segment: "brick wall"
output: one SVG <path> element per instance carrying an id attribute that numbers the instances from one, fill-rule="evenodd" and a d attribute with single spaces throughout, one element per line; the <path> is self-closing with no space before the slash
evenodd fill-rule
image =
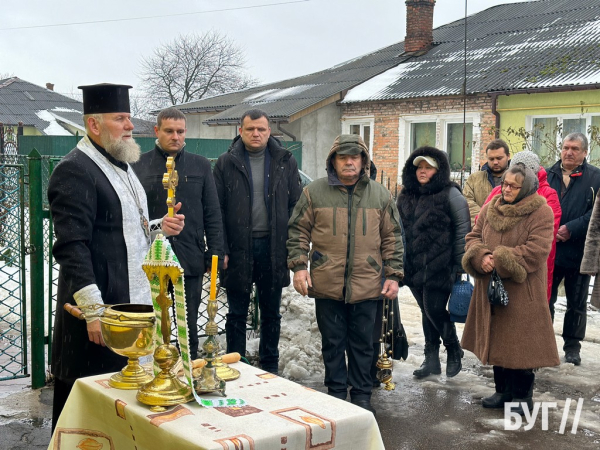
<path id="1" fill-rule="evenodd" d="M 436 97 L 434 98 L 427 98 L 385 102 L 366 102 L 347 104 L 342 104 L 342 116 L 347 120 L 354 116 L 359 117 L 369 116 L 374 117 L 373 159 L 378 169 L 378 181 L 382 170 L 385 172 L 384 185 L 389 180 L 390 191 L 394 191 L 397 179 L 402 170 L 405 160 L 399 160 L 400 150 L 408 154 L 415 149 L 405 149 L 405 142 L 399 142 L 399 132 L 400 118 L 404 116 L 445 114 L 449 113 L 462 114 L 463 110 L 463 97 Z M 477 167 L 487 145 L 493 138 L 493 127 L 495 123 L 495 118 L 491 111 L 491 99 L 486 95 L 468 96 L 466 107 L 467 113 L 480 113 L 480 138 L 473 150 L 473 166 Z"/>

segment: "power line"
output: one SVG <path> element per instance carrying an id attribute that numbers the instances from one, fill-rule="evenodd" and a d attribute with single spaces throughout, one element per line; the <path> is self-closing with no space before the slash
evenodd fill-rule
<path id="1" fill-rule="evenodd" d="M 150 19 L 170 17 L 185 16 L 212 13 L 261 8 L 307 2 L 312 1 L 313 0 L 292 0 L 290 1 L 257 5 L 220 9 L 201 11 L 182 13 L 168 14 L 164 14 L 152 16 L 147 16 L 127 18 L 99 20 L 93 21 L 75 22 L 54 24 L 25 26 L 4 28 L 0 28 L 0 31 L 16 30 L 42 28 L 61 27 L 75 25 L 83 25 L 104 23 L 145 20 Z"/>

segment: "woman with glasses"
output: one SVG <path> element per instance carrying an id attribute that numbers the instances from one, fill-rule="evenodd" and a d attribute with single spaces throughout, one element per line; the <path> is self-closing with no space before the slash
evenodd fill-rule
<path id="1" fill-rule="evenodd" d="M 548 204 L 552 209 L 554 216 L 554 235 L 557 235 L 561 220 L 562 212 L 557 192 L 548 183 L 546 170 L 540 166 L 540 161 L 538 155 L 530 151 L 525 150 L 517 153 L 510 159 L 510 166 L 517 164 L 522 164 L 526 167 L 530 168 L 538 177 L 539 185 L 537 191 L 538 194 L 545 198 Z M 548 302 L 550 302 L 556 253 L 556 240 L 553 240 L 550 254 L 547 260 L 547 294 Z M 485 205 L 495 196 L 501 193 L 501 185 L 494 188 L 484 203 Z"/>
<path id="2" fill-rule="evenodd" d="M 493 365 L 495 394 L 482 399 L 482 406 L 488 408 L 503 408 L 506 402 L 518 402 L 520 406 L 512 411 L 523 414 L 523 405 L 531 411 L 535 368 L 559 365 L 559 360 L 547 300 L 547 273 L 546 262 L 553 240 L 553 214 L 544 197 L 537 194 L 539 182 L 535 172 L 521 164 L 512 164 L 503 176 L 500 193 L 483 207 L 472 231 L 467 235 L 463 266 L 466 271 L 475 278 L 475 287 L 462 339 L 463 347 L 473 352 L 483 364 Z M 500 276 L 508 296 L 507 306 L 490 305 L 487 293 L 490 276 L 493 270 Z"/>
<path id="3" fill-rule="evenodd" d="M 413 152 L 407 160 L 402 173 L 403 187 L 397 201 L 406 239 L 405 254 L 406 262 L 403 283 L 410 288 L 421 310 L 423 331 L 425 339 L 425 359 L 420 368 L 412 373 L 417 379 L 442 372 L 439 356 L 440 337 L 447 351 L 446 377 L 452 377 L 458 374 L 462 367 L 461 359 L 463 355 L 455 327 L 446 308 L 456 275 L 462 271 L 461 260 L 464 250 L 465 235 L 470 229 L 470 218 L 468 206 L 459 186 L 450 180 L 450 166 L 446 153 L 432 147 L 420 147 Z"/>

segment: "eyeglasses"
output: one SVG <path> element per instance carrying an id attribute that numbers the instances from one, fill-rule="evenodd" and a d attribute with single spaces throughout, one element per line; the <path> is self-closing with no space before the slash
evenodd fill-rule
<path id="1" fill-rule="evenodd" d="M 502 185 L 503 188 L 513 190 L 519 190 L 523 187 L 522 186 L 514 185 L 509 183 L 503 182 Z"/>

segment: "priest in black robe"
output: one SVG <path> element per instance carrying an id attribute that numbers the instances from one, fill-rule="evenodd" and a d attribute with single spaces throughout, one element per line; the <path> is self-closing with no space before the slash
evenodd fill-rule
<path id="1" fill-rule="evenodd" d="M 67 156 L 56 166 L 49 181 L 48 196 L 56 240 L 53 247 L 53 255 L 60 267 L 51 366 L 55 381 L 53 409 L 53 430 L 74 383 L 77 378 L 118 371 L 126 365 L 126 358 L 115 354 L 104 345 L 101 332 L 99 317 L 103 309 L 90 310 L 94 305 L 128 303 L 151 304 L 150 286 L 142 267 L 143 260 L 149 248 L 151 235 L 145 191 L 129 164 L 139 160 L 140 150 L 132 137 L 133 125 L 131 121 L 128 90 L 132 86 L 105 84 L 79 87 L 83 90 L 84 121 L 87 134 Z M 172 218 L 165 217 L 154 225 L 167 235 L 178 235 L 183 228 L 184 216 L 178 214 Z M 80 321 L 63 310 L 64 303 L 71 303 L 92 312 L 86 315 L 86 321 Z"/>

